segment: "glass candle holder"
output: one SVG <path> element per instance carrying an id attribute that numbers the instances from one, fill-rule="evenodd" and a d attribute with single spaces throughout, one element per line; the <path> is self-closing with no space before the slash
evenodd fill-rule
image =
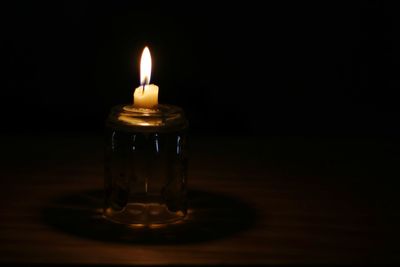
<path id="1" fill-rule="evenodd" d="M 106 218 L 117 223 L 130 224 L 164 224 L 183 219 L 187 212 L 187 163 L 186 146 L 188 122 L 185 117 L 183 110 L 178 107 L 170 105 L 158 105 L 156 109 L 144 109 L 126 105 L 121 105 L 113 108 L 106 122 L 105 167 L 105 203 L 103 213 Z"/>

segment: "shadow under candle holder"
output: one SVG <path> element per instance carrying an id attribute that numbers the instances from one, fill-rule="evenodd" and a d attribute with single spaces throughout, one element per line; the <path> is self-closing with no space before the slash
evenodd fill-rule
<path id="1" fill-rule="evenodd" d="M 193 243 L 225 238 L 250 228 L 255 224 L 258 216 L 256 210 L 248 204 L 232 196 L 202 191 L 189 191 L 189 201 L 190 205 L 188 213 L 184 220 L 169 224 L 139 225 L 126 225 L 113 223 L 102 217 L 103 191 L 88 191 L 64 196 L 53 200 L 43 211 L 42 215 L 45 223 L 60 231 L 73 235 L 99 241 L 138 244 L 182 244 Z"/>

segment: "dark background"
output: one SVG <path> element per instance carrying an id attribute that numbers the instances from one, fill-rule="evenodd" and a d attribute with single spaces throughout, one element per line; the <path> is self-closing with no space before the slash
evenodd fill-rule
<path id="1" fill-rule="evenodd" d="M 300 1 L 271 3 L 248 2 L 223 4 L 198 2 L 184 3 L 133 1 L 105 1 L 95 2 L 79 1 L 35 2 L 1 3 L 1 61 L 3 66 L 0 97 L 2 132 L 103 131 L 105 117 L 113 105 L 131 102 L 133 89 L 139 85 L 139 62 L 141 51 L 146 44 L 150 47 L 153 59 L 152 82 L 160 86 L 160 102 L 183 106 L 190 120 L 192 133 L 292 135 L 397 135 L 400 131 L 398 120 L 400 109 L 398 103 L 399 90 L 400 24 L 398 8 L 389 2 L 304 2 Z"/>

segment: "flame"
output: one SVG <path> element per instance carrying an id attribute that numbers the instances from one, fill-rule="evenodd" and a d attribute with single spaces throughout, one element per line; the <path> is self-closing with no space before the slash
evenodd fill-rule
<path id="1" fill-rule="evenodd" d="M 152 64 L 150 52 L 148 47 L 146 46 L 143 51 L 141 58 L 140 67 L 140 81 L 141 85 L 149 85 L 150 83 L 151 72 Z"/>

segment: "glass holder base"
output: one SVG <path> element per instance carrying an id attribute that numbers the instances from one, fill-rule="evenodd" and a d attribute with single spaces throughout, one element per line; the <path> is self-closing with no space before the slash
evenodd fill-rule
<path id="1" fill-rule="evenodd" d="M 110 208 L 106 209 L 104 212 L 104 216 L 108 219 L 114 222 L 124 224 L 141 224 L 145 225 L 152 224 L 159 224 L 172 223 L 179 220 L 183 219 L 186 215 L 181 211 L 171 212 L 165 204 L 153 203 L 144 204 L 140 203 L 129 203 L 120 211 L 116 211 Z"/>
<path id="2" fill-rule="evenodd" d="M 156 110 L 136 109 L 129 106 L 118 106 L 113 109 L 107 121 L 105 160 L 105 202 L 103 214 L 106 218 L 116 223 L 129 224 L 164 224 L 183 219 L 187 211 L 187 201 L 186 196 L 187 177 L 186 136 L 187 122 L 182 110 L 178 107 L 166 105 L 160 105 Z"/>

